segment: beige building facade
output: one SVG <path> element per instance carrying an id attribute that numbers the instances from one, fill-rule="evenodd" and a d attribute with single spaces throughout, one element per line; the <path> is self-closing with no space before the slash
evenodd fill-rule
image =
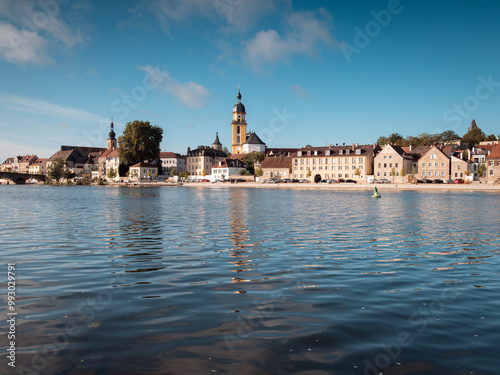
<path id="1" fill-rule="evenodd" d="M 415 165 L 413 157 L 405 152 L 401 147 L 388 144 L 382 150 L 374 159 L 374 179 L 382 179 L 384 178 L 389 179 L 394 183 L 402 183 L 407 182 L 414 166 Z"/>
<path id="2" fill-rule="evenodd" d="M 223 161 L 227 156 L 223 151 L 214 149 L 214 148 L 207 146 L 199 146 L 197 149 L 193 150 L 188 149 L 186 157 L 186 170 L 190 176 L 197 176 L 201 177 L 203 176 L 210 175 L 212 166 L 220 161 Z"/>
<path id="3" fill-rule="evenodd" d="M 450 179 L 451 167 L 451 161 L 447 153 L 453 150 L 452 146 L 448 146 L 443 150 L 433 145 L 429 150 L 420 157 L 418 161 L 418 179 L 430 179 L 428 180 L 440 179 L 445 180 Z"/>
<path id="4" fill-rule="evenodd" d="M 299 150 L 292 158 L 292 179 L 306 179 L 312 182 L 318 182 L 322 180 L 337 179 L 352 179 L 360 182 L 365 181 L 367 176 L 373 174 L 374 152 L 374 145 L 359 145 L 355 144 L 350 146 L 342 145 L 344 146 L 331 145 L 327 147 L 306 147 Z"/>
<path id="5" fill-rule="evenodd" d="M 486 174 L 487 182 L 491 183 L 500 182 L 500 143 L 497 143 L 494 148 L 491 152 L 486 158 L 486 163 L 487 169 Z"/>

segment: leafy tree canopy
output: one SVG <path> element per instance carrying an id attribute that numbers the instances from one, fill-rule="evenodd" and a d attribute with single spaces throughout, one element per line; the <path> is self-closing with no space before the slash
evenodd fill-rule
<path id="1" fill-rule="evenodd" d="M 145 161 L 152 162 L 159 158 L 160 148 L 160 144 L 163 138 L 163 129 L 160 127 L 155 125 L 151 125 L 149 121 L 140 121 L 136 120 L 127 124 L 122 136 L 118 137 L 118 152 L 120 157 L 127 165 L 131 165 Z"/>
<path id="2" fill-rule="evenodd" d="M 467 143 L 472 147 L 485 140 L 486 138 L 485 134 L 484 133 L 480 128 L 476 127 L 474 128 L 473 128 L 464 135 L 462 139 L 465 143 Z"/>
<path id="3" fill-rule="evenodd" d="M 252 152 L 252 153 L 245 155 L 242 159 L 243 163 L 245 164 L 248 171 L 252 174 L 256 173 L 255 172 L 254 164 L 258 162 L 262 162 L 265 158 L 265 152 Z"/>
<path id="4" fill-rule="evenodd" d="M 65 176 L 65 171 L 66 163 L 61 159 L 58 158 L 53 160 L 49 168 L 48 169 L 48 177 L 59 182 L 60 179 Z"/>

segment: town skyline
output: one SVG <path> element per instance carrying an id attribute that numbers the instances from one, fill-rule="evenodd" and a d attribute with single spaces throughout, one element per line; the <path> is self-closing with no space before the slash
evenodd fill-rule
<path id="1" fill-rule="evenodd" d="M 495 17 L 500 7 L 495 1 L 482 1 L 480 6 L 461 1 L 448 5 L 428 2 L 392 1 L 359 2 L 352 4 L 282 1 L 264 2 L 232 1 L 208 2 L 191 0 L 176 8 L 171 3 L 126 1 L 120 7 L 91 1 L 66 2 L 6 1 L 0 7 L 0 27 L 4 31 L 0 45 L 0 62 L 3 85 L 0 92 L 1 127 L 0 159 L 27 153 L 49 158 L 61 144 L 100 147 L 105 145 L 111 117 L 120 135 L 126 123 L 141 119 L 163 127 L 165 135 L 161 150 L 185 154 L 187 147 L 210 144 L 217 131 L 223 146 L 231 147 L 231 111 L 239 85 L 247 111 L 248 130 L 256 132 L 269 147 L 302 147 L 306 144 L 321 146 L 333 143 L 375 143 L 380 136 L 398 133 L 404 136 L 452 130 L 463 136 L 474 117 L 484 133 L 498 135 L 498 107 L 500 72 L 497 63 L 500 53 L 494 37 L 500 33 Z"/>

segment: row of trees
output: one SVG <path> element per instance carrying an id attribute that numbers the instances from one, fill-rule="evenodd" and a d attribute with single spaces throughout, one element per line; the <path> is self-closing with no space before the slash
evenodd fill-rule
<path id="1" fill-rule="evenodd" d="M 457 140 L 461 140 L 465 143 L 469 144 L 472 147 L 483 141 L 493 141 L 499 139 L 500 135 L 498 137 L 493 134 L 487 135 L 475 124 L 475 121 L 473 121 L 471 128 L 468 132 L 461 137 L 452 130 L 447 130 L 437 134 L 433 134 L 423 133 L 417 136 L 410 136 L 404 137 L 398 133 L 393 133 L 388 136 L 382 136 L 378 138 L 377 142 L 379 145 L 392 144 L 398 146 L 429 146 L 437 144 L 445 143 Z"/>

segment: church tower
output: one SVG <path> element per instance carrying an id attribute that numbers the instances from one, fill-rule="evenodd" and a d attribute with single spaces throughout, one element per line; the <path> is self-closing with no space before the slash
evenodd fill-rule
<path id="1" fill-rule="evenodd" d="M 110 127 L 109 137 L 107 140 L 107 149 L 111 150 L 115 150 L 117 147 L 117 143 L 116 136 L 114 130 L 114 124 L 112 119 Z"/>
<path id="2" fill-rule="evenodd" d="M 246 126 L 247 124 L 245 118 L 246 113 L 244 105 L 241 102 L 241 96 L 240 89 L 238 89 L 237 102 L 233 108 L 232 133 L 232 154 L 237 154 L 243 152 L 243 144 L 246 140 Z"/>
<path id="3" fill-rule="evenodd" d="M 222 144 L 221 144 L 218 136 L 218 132 L 216 132 L 216 137 L 213 143 L 212 144 L 212 148 L 216 150 L 222 151 Z"/>

